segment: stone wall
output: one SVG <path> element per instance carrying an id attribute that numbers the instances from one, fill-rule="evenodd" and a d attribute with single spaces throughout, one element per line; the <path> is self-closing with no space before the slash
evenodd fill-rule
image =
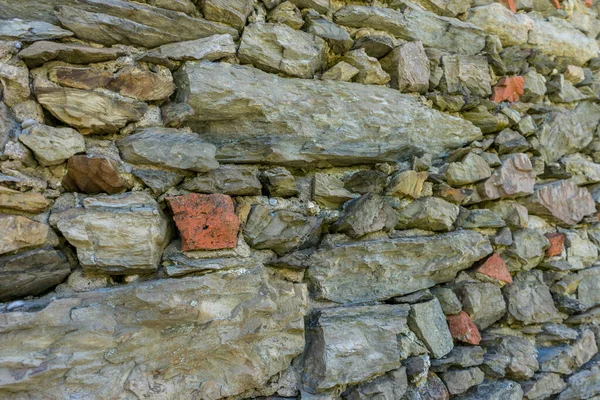
<path id="1" fill-rule="evenodd" d="M 381 0 L 366 2 L 315 0 L 0 0 L 0 349 L 0 399 L 64 399 L 188 399 L 433 400 L 600 399 L 600 218 L 600 111 L 599 2 L 588 0 Z"/>

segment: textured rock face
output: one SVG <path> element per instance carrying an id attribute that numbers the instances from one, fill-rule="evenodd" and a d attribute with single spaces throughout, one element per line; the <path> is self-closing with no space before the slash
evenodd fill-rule
<path id="1" fill-rule="evenodd" d="M 49 228 L 47 225 L 36 222 L 22 216 L 1 214 L 0 217 L 0 226 L 4 236 L 0 248 L 0 254 L 8 253 L 17 250 L 39 246 L 45 243 L 48 236 Z"/>
<path id="2" fill-rule="evenodd" d="M 80 155 L 69 158 L 67 165 L 67 173 L 63 178 L 62 184 L 66 190 L 74 192 L 81 192 L 89 194 L 94 194 L 103 193 L 114 194 L 123 191 L 125 188 L 115 168 L 114 163 L 108 158 L 100 156 L 96 156 Z"/>
<path id="3" fill-rule="evenodd" d="M 369 300 L 380 300 L 412 292 L 451 280 L 460 271 L 469 267 L 476 261 L 491 253 L 491 244 L 480 234 L 470 231 L 463 231 L 435 236 L 377 240 L 353 243 L 344 243 L 330 247 L 322 247 L 311 256 L 306 264 L 310 266 L 308 276 L 317 296 L 341 303 L 348 303 Z"/>
<path id="4" fill-rule="evenodd" d="M 132 392 L 141 397 L 166 396 L 172 398 L 196 396 L 206 399 L 215 399 L 238 394 L 263 384 L 273 375 L 288 367 L 293 357 L 304 349 L 303 316 L 306 310 L 306 293 L 303 285 L 290 283 L 271 276 L 261 267 L 234 273 L 217 273 L 204 277 L 192 277 L 179 280 L 162 280 L 106 290 L 94 291 L 54 300 L 40 311 L 1 313 L 2 364 L 9 375 L 0 383 L 0 392 L 4 398 L 18 398 L 21 392 L 35 396 L 50 396 L 62 399 L 76 394 L 88 397 L 120 398 Z M 30 354 L 35 361 L 9 361 L 23 352 Z M 39 384 L 47 379 L 59 380 L 63 384 L 47 387 Z M 202 340 L 191 340 L 185 332 L 194 331 Z M 96 365 L 93 369 L 81 368 L 82 363 Z M 20 343 L 22 337 L 29 337 L 26 344 Z M 238 316 L 239 311 L 244 314 L 243 322 Z M 221 287 L 217 293 L 212 287 Z"/>
<path id="5" fill-rule="evenodd" d="M 412 99 L 390 89 L 329 81 L 317 83 L 308 80 L 284 79 L 247 67 L 206 63 L 187 63 L 175 76 L 182 88 L 178 94 L 178 98 L 189 103 L 196 112 L 190 124 L 218 146 L 217 158 L 225 162 L 262 162 L 296 164 L 309 164 L 321 161 L 333 164 L 353 164 L 383 161 L 404 157 L 419 149 L 438 155 L 480 136 L 479 130 L 467 122 L 432 110 L 415 103 Z M 321 119 L 312 114 L 316 108 L 324 115 L 335 113 L 336 119 Z M 334 137 L 328 134 L 332 129 L 340 133 Z M 360 149 L 354 145 L 357 141 L 361 143 Z"/>
<path id="6" fill-rule="evenodd" d="M 82 266 L 91 271 L 117 275 L 125 273 L 150 272 L 156 270 L 163 250 L 169 238 L 169 229 L 167 220 L 154 199 L 144 192 L 110 196 L 90 197 L 83 200 L 83 207 L 72 208 L 52 215 L 56 227 L 77 250 L 78 259 Z"/>

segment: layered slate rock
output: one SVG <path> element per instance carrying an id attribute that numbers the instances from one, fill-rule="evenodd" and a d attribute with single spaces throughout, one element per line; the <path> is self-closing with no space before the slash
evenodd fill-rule
<path id="1" fill-rule="evenodd" d="M 408 331 L 407 319 L 409 312 L 409 305 L 379 305 L 370 306 L 324 309 L 314 324 L 308 328 L 308 347 L 304 367 L 303 382 L 314 392 L 343 384 L 357 383 L 385 372 L 397 369 L 400 365 L 398 340 L 400 336 Z"/>
<path id="2" fill-rule="evenodd" d="M 410 41 L 421 40 L 424 46 L 442 48 L 447 51 L 473 55 L 482 51 L 485 46 L 485 32 L 475 25 L 454 19 L 439 16 L 429 11 L 423 10 L 417 6 L 410 3 L 403 3 L 406 7 L 404 11 L 370 6 L 347 6 L 342 8 L 334 14 L 334 21 L 338 24 L 356 28 L 366 27 L 387 32 L 399 38 Z"/>
<path id="3" fill-rule="evenodd" d="M 152 56 L 163 56 L 177 61 L 198 60 L 208 60 L 212 61 L 231 56 L 235 56 L 236 51 L 236 47 L 230 34 L 218 34 L 204 38 L 188 41 L 166 44 L 152 50 L 148 54 Z"/>
<path id="4" fill-rule="evenodd" d="M 458 272 L 470 267 L 476 261 L 491 253 L 492 248 L 488 240 L 475 231 L 459 231 L 451 233 L 428 237 L 397 238 L 345 243 L 320 247 L 307 261 L 307 276 L 317 297 L 328 299 L 340 303 L 348 303 L 381 300 L 409 293 L 452 280 Z"/>
<path id="5" fill-rule="evenodd" d="M 113 45 L 118 43 L 152 48 L 169 43 L 196 39 L 218 34 L 231 34 L 235 39 L 239 38 L 237 30 L 229 26 L 199 18 L 190 17 L 183 13 L 150 6 L 136 2 L 129 2 L 117 0 L 83 0 L 77 4 L 80 8 L 68 6 L 58 6 L 56 14 L 61 24 L 74 33 L 78 38 L 108 45 Z"/>
<path id="6" fill-rule="evenodd" d="M 73 36 L 73 33 L 58 26 L 42 21 L 27 21 L 17 18 L 0 20 L 0 40 L 19 40 L 29 42 L 58 39 Z"/>
<path id="7" fill-rule="evenodd" d="M 10 189 L 0 186 L 0 208 L 4 208 L 14 210 L 32 213 L 38 213 L 44 211 L 49 207 L 50 203 L 41 193 L 29 192 L 23 193 L 19 191 Z"/>
<path id="8" fill-rule="evenodd" d="M 518 274 L 513 283 L 505 287 L 504 292 L 507 302 L 507 308 L 511 317 L 519 321 L 523 324 L 544 323 L 556 318 L 558 314 L 548 287 L 544 282 L 542 272 L 538 270 L 534 270 Z"/>
<path id="9" fill-rule="evenodd" d="M 22 392 L 34 397 L 68 398 L 74 395 L 90 398 L 124 398 L 132 393 L 141 398 L 190 398 L 195 397 L 213 400 L 226 396 L 233 396 L 264 384 L 274 375 L 288 367 L 292 359 L 304 349 L 304 315 L 306 311 L 306 290 L 304 285 L 289 282 L 273 277 L 262 266 L 237 271 L 171 280 L 161 280 L 83 293 L 50 301 L 42 310 L 0 313 L 2 366 L 8 374 L 0 384 L 0 397 L 9 398 Z M 60 385 L 45 386 L 47 380 L 60 381 Z M 24 353 L 32 355 L 29 361 L 20 357 Z M 81 368 L 82 363 L 95 368 Z"/>
<path id="10" fill-rule="evenodd" d="M 248 67 L 228 64 L 187 62 L 175 75 L 176 81 L 181 88 L 178 93 L 178 100 L 190 104 L 196 111 L 188 123 L 218 147 L 217 158 L 225 162 L 244 162 L 277 163 L 303 165 L 322 162 L 339 165 L 359 164 L 412 159 L 412 155 L 426 151 L 437 157 L 480 136 L 480 130 L 467 121 L 438 112 L 415 102 L 413 98 L 390 88 L 341 82 L 286 79 Z"/>
<path id="11" fill-rule="evenodd" d="M 128 53 L 122 49 L 116 48 L 102 48 L 87 46 L 81 44 L 71 43 L 61 43 L 45 41 L 39 41 L 19 52 L 18 57 L 24 61 L 28 67 L 33 68 L 40 66 L 49 61 L 54 60 L 75 64 L 98 63 L 113 60 Z"/>
<path id="12" fill-rule="evenodd" d="M 151 196 L 144 192 L 133 192 L 119 195 L 90 197 L 83 200 L 83 206 L 68 209 L 64 211 L 53 213 L 51 217 L 53 222 L 69 243 L 76 248 L 79 261 L 85 270 L 100 272 L 106 274 L 146 273 L 155 271 L 170 235 L 168 223 L 158 204 Z"/>
<path id="13" fill-rule="evenodd" d="M 75 154 L 86 151 L 84 137 L 76 130 L 69 128 L 57 128 L 37 123 L 26 128 L 19 137 L 20 141 L 33 151 L 37 159 L 42 166 L 46 166 L 59 164 Z"/>
<path id="14" fill-rule="evenodd" d="M 187 181 L 182 185 L 183 188 L 190 191 L 202 193 L 220 193 L 232 195 L 260 195 L 262 186 L 257 176 L 259 171 L 256 168 L 232 165 L 224 165 L 214 169 Z"/>
<path id="15" fill-rule="evenodd" d="M 435 298 L 427 302 L 415 304 L 411 306 L 408 321 L 409 326 L 428 348 L 433 358 L 441 358 L 450 352 L 453 348 L 452 337 L 444 316 L 441 306 L 438 300 Z"/>

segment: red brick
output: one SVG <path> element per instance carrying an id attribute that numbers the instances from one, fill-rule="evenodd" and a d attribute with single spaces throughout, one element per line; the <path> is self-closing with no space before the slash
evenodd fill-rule
<path id="1" fill-rule="evenodd" d="M 547 257 L 552 257 L 560 255 L 562 251 L 564 244 L 565 239 L 565 235 L 560 233 L 549 233 L 545 234 L 550 243 L 550 247 L 547 249 L 546 253 Z"/>
<path id="2" fill-rule="evenodd" d="M 239 229 L 239 219 L 235 213 L 233 202 L 230 196 L 219 194 L 189 194 L 181 196 L 170 197 L 166 199 L 173 213 L 173 218 L 181 236 L 183 251 L 200 250 L 212 250 L 230 248 L 235 248 Z"/>
<path id="3" fill-rule="evenodd" d="M 475 268 L 474 272 L 482 274 L 487 276 L 495 280 L 503 282 L 508 284 L 513 282 L 512 278 L 504 261 L 501 257 L 499 253 L 495 252 L 493 255 L 488 258 L 479 266 Z"/>
<path id="4" fill-rule="evenodd" d="M 502 4 L 508 8 L 514 13 L 516 13 L 516 5 L 514 0 L 500 0 L 501 5 Z"/>
<path id="5" fill-rule="evenodd" d="M 521 76 L 516 76 L 512 77 L 506 77 L 502 78 L 494 88 L 491 100 L 495 102 L 499 102 L 506 101 L 513 102 L 518 101 L 519 97 L 524 93 L 524 78 Z"/>
<path id="6" fill-rule="evenodd" d="M 553 4 L 556 9 L 560 9 L 561 7 L 559 1 L 560 0 L 553 0 Z"/>
<path id="7" fill-rule="evenodd" d="M 448 322 L 449 330 L 454 340 L 470 344 L 477 345 L 481 342 L 481 336 L 478 329 L 466 312 L 462 311 L 456 315 L 451 315 L 446 317 Z"/>
<path id="8" fill-rule="evenodd" d="M 592 6 L 592 0 L 585 0 L 585 6 L 589 8 L 593 7 Z"/>

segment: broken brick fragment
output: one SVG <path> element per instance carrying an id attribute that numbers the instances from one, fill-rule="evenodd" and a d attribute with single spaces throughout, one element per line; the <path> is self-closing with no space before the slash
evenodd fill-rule
<path id="1" fill-rule="evenodd" d="M 446 316 L 450 332 L 454 340 L 474 345 L 478 345 L 482 339 L 479 331 L 469 315 L 465 311 L 461 311 L 459 314 Z"/>
<path id="2" fill-rule="evenodd" d="M 507 101 L 512 102 L 518 101 L 519 97 L 524 93 L 524 78 L 521 76 L 516 76 L 512 77 L 506 77 L 502 78 L 494 88 L 491 100 L 498 103 L 503 101 Z"/>
<path id="3" fill-rule="evenodd" d="M 514 13 L 516 13 L 516 4 L 514 0 L 500 0 L 501 5 L 502 4 L 509 9 Z"/>
<path id="4" fill-rule="evenodd" d="M 504 261 L 499 253 L 495 252 L 494 254 L 485 260 L 482 264 L 475 268 L 474 272 L 476 273 L 485 275 L 490 278 L 494 280 L 499 281 L 505 284 L 508 284 L 513 282 L 512 278 Z"/>
<path id="5" fill-rule="evenodd" d="M 552 257 L 560 255 L 562 251 L 564 244 L 565 239 L 565 235 L 561 233 L 548 233 L 544 234 L 550 243 L 550 247 L 547 249 L 546 253 L 547 257 Z"/>

